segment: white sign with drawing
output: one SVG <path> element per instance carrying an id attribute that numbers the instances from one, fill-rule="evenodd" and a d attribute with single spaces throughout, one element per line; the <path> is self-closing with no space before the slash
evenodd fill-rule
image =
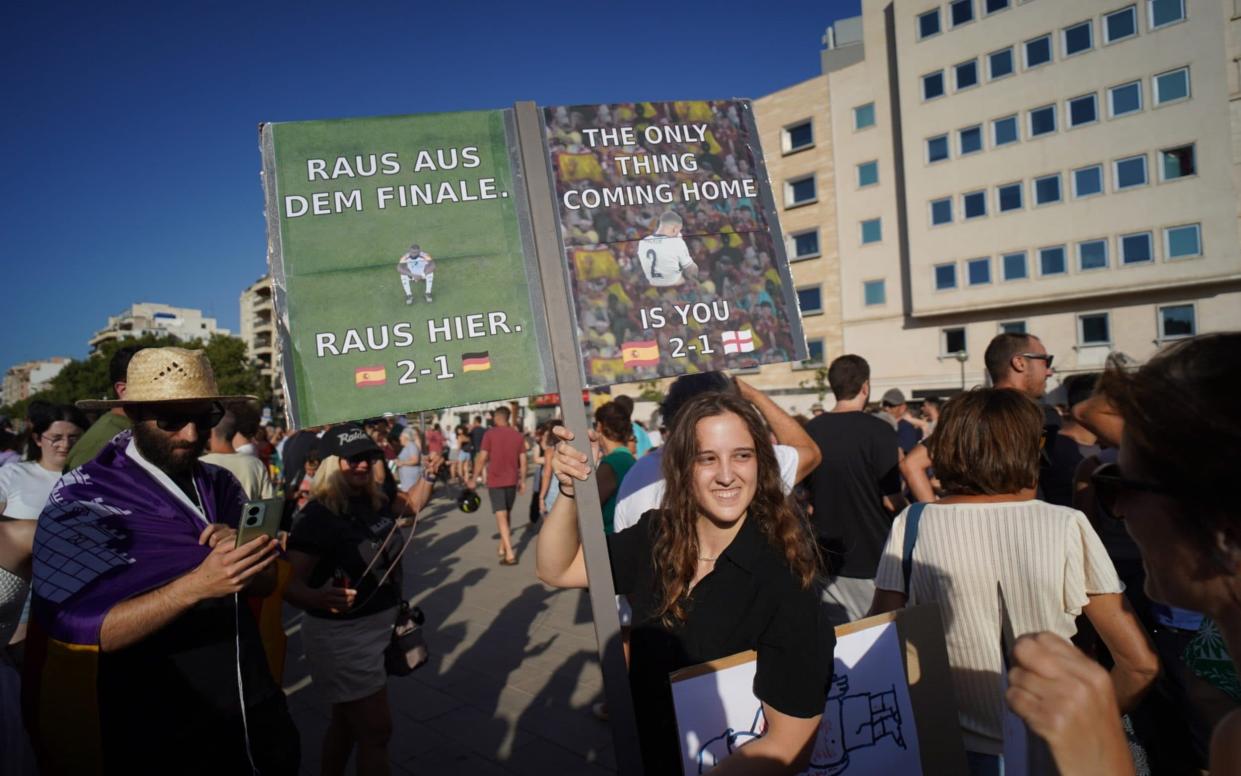
<path id="1" fill-rule="evenodd" d="M 835 650 L 834 673 L 807 776 L 882 774 L 922 774 L 922 768 L 914 718 L 895 623 L 887 622 L 839 637 Z M 750 660 L 724 669 L 673 682 L 672 689 L 682 751 L 684 773 L 688 776 L 705 773 L 743 744 L 762 736 L 766 729 L 761 704 L 751 691 L 757 663 Z"/>

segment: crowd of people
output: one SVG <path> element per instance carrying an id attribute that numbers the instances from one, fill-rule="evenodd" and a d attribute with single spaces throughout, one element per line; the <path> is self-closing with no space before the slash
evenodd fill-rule
<path id="1" fill-rule="evenodd" d="M 746 380 L 711 371 L 682 376 L 670 385 L 655 423 L 640 423 L 626 395 L 596 405 L 589 439 L 576 439 L 558 417 L 527 429 L 514 402 L 455 426 L 415 425 L 393 416 L 285 433 L 262 422 L 251 397 L 221 395 L 202 352 L 172 348 L 120 349 L 110 366 L 114 398 L 61 406 L 33 403 L 19 429 L 0 434 L 0 558 L 0 772 L 15 773 L 146 772 L 176 760 L 184 773 L 298 773 L 301 744 L 280 688 L 284 661 L 282 602 L 304 612 L 301 635 L 311 676 L 331 710 L 321 745 L 321 772 L 386 774 L 393 724 L 387 696 L 395 628 L 409 613 L 400 562 L 416 538 L 412 528 L 439 481 L 464 498 L 484 489 L 497 528 L 499 565 L 517 565 L 512 513 L 527 490 L 538 578 L 555 587 L 587 587 L 576 496 L 585 481 L 598 488 L 646 772 L 670 772 L 680 760 L 668 673 L 749 649 L 758 653 L 754 693 L 762 703 L 767 732 L 718 764 L 720 773 L 799 772 L 807 763 L 831 680 L 836 626 L 910 606 L 933 604 L 940 610 L 961 737 L 972 774 L 1002 773 L 1006 709 L 1044 739 L 1063 774 L 1241 772 L 1241 682 L 1230 656 L 1241 648 L 1241 537 L 1227 484 L 1241 432 L 1235 401 L 1241 334 L 1204 335 L 1169 345 L 1139 369 L 1114 358 L 1101 374 L 1073 374 L 1047 395 L 1054 357 L 1033 334 L 1001 334 L 986 349 L 988 385 L 917 405 L 896 388 L 872 398 L 868 363 L 859 355 L 841 355 L 827 369 L 834 405 L 794 417 Z M 243 513 L 258 503 L 274 505 L 272 530 L 240 535 Z M 1003 655 L 997 585 L 1017 644 Z M 200 740 L 210 730 L 212 745 L 188 761 L 177 755 Z"/>

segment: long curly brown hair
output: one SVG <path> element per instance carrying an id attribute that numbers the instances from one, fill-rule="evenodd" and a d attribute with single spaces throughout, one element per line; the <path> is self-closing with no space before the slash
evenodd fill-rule
<path id="1" fill-rule="evenodd" d="M 766 425 L 752 404 L 734 393 L 709 392 L 689 400 L 677 413 L 674 426 L 666 438 L 662 462 L 662 471 L 666 487 L 659 512 L 652 516 L 652 549 L 658 617 L 668 628 L 683 623 L 687 616 L 687 597 L 695 574 L 700 553 L 696 525 L 702 510 L 694 494 L 694 467 L 698 452 L 697 427 L 700 420 L 729 413 L 737 415 L 745 424 L 753 441 L 757 457 L 757 488 L 744 519 L 757 521 L 761 533 L 784 557 L 791 571 L 805 590 L 813 583 L 818 567 L 818 551 L 806 519 L 789 504 L 783 489 L 779 467 Z"/>

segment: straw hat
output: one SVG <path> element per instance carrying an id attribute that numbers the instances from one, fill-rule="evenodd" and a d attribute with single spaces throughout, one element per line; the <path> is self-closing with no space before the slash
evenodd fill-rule
<path id="1" fill-rule="evenodd" d="M 212 367 L 204 351 L 172 347 L 142 349 L 134 354 L 128 366 L 125 398 L 116 400 L 83 400 L 75 403 L 79 408 L 90 410 L 140 404 L 197 401 L 237 402 L 257 400 L 257 397 L 245 395 L 219 395 Z"/>

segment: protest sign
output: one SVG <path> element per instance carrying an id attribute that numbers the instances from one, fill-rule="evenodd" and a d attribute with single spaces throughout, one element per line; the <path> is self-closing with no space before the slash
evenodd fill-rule
<path id="1" fill-rule="evenodd" d="M 265 124 L 261 130 L 271 269 L 289 415 L 301 426 L 541 394 L 552 390 L 541 290 L 535 271 L 526 192 L 511 110 L 356 119 Z"/>
<path id="2" fill-rule="evenodd" d="M 729 100 L 563 106 L 544 109 L 545 133 L 579 336 L 585 383 L 597 386 L 727 368 L 742 368 L 806 358 L 805 344 L 797 303 L 749 101 Z"/>
<path id="3" fill-rule="evenodd" d="M 806 776 L 849 774 L 934 774 L 965 773 L 966 764 L 949 677 L 942 622 L 936 606 L 914 607 L 837 627 L 833 677 Z M 767 732 L 761 703 L 753 694 L 757 653 L 747 652 L 676 672 L 670 676 L 683 757 L 682 768 L 687 776 L 705 773 L 742 745 Z"/>

